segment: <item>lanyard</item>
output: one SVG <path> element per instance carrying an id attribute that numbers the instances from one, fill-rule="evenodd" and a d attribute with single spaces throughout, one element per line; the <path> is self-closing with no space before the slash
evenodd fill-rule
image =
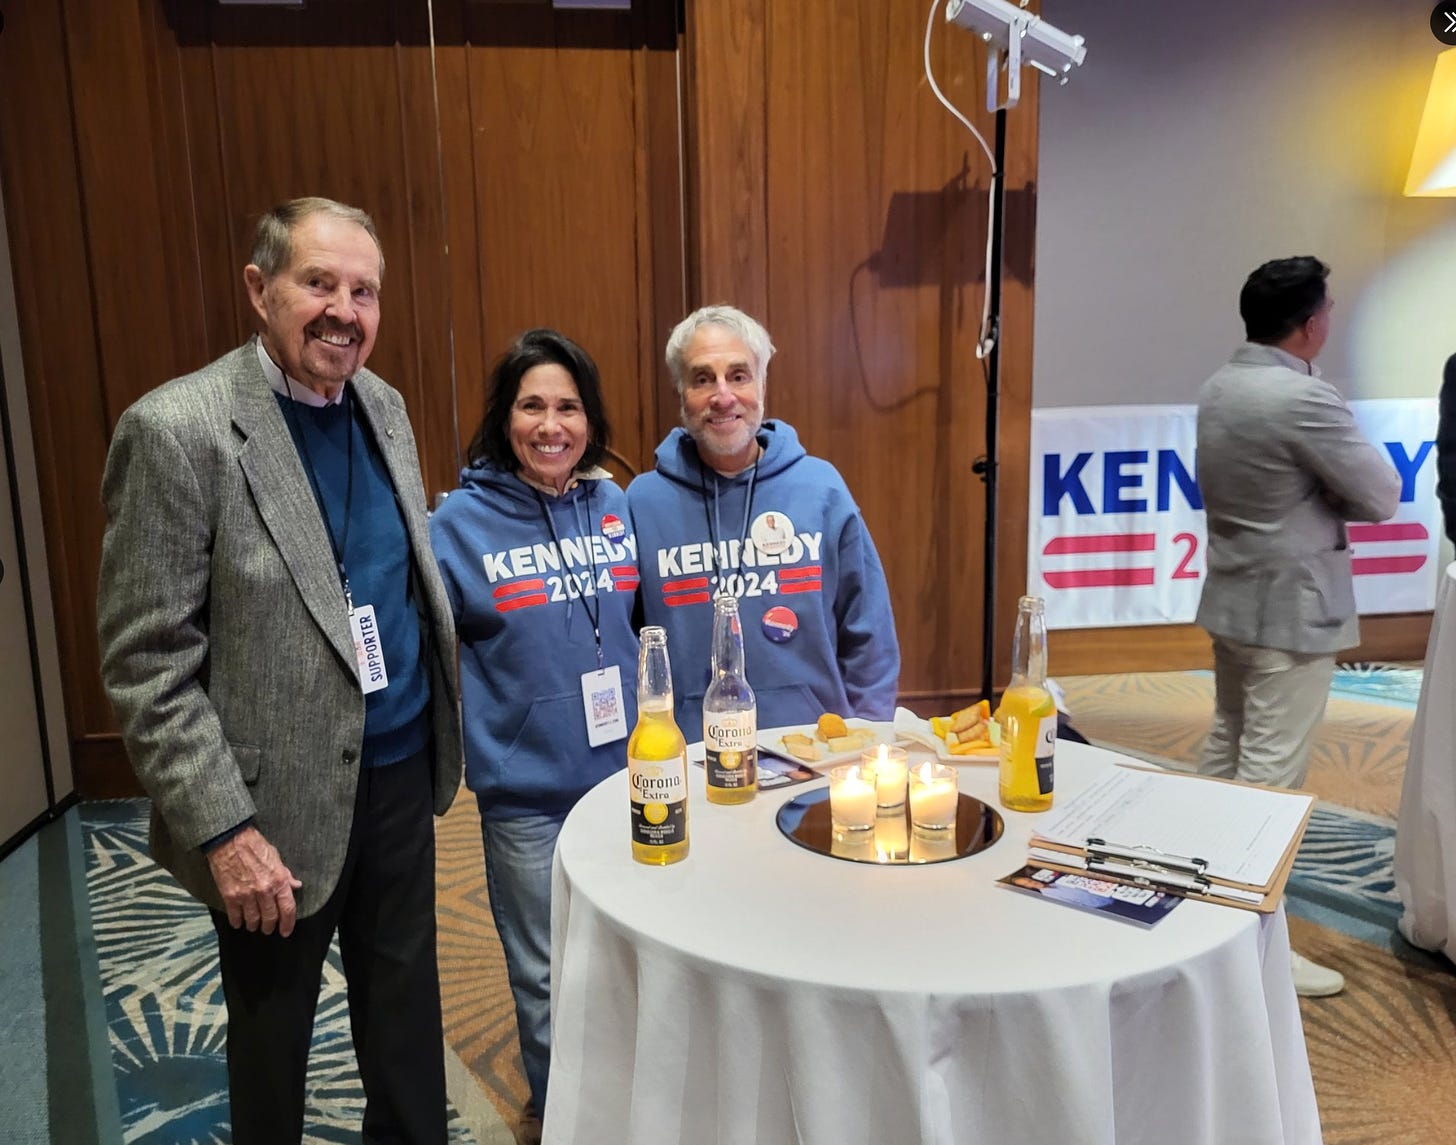
<path id="1" fill-rule="evenodd" d="M 284 379 L 289 388 L 289 402 L 284 405 L 301 447 L 311 487 L 314 493 L 340 576 L 347 609 L 351 617 L 354 610 L 345 561 L 350 521 L 354 472 L 354 421 L 352 411 L 352 395 L 346 385 L 344 393 L 347 433 L 347 473 L 342 536 L 336 540 L 306 435 L 303 431 L 293 410 L 292 382 L 284 373 Z"/>
<path id="2" fill-rule="evenodd" d="M 717 474 L 714 475 L 714 493 L 712 511 L 709 513 L 705 468 L 700 462 L 699 471 L 700 489 L 702 494 L 705 516 L 712 546 L 714 565 L 722 572 L 723 566 L 720 546 L 721 522 L 718 518 L 719 504 L 718 496 L 719 486 Z M 747 542 L 752 518 L 752 510 L 758 463 L 756 459 L 749 472 L 749 479 L 737 561 L 741 568 L 742 552 Z M 716 595 L 732 595 L 728 589 L 726 576 L 719 574 Z"/>
<path id="3" fill-rule="evenodd" d="M 587 527 L 580 530 L 591 564 L 591 594 L 581 590 L 580 598 L 593 630 L 598 672 L 604 668 L 604 659 L 600 631 L 601 602 L 596 596 L 597 567 L 592 535 L 590 531 L 590 505 L 592 484 L 584 482 L 584 497 L 587 516 Z M 554 520 L 542 491 L 532 487 L 543 514 L 561 563 L 564 584 L 570 584 L 574 579 L 568 568 L 567 557 L 559 539 Z M 567 594 L 569 608 L 571 597 L 569 588 Z"/>

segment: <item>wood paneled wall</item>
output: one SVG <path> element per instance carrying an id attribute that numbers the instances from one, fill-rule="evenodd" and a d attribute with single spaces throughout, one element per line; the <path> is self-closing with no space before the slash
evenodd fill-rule
<path id="1" fill-rule="evenodd" d="M 989 165 L 980 147 L 933 97 L 923 72 L 922 47 L 928 5 L 922 0 L 847 0 L 831 5 L 765 0 L 696 0 L 687 7 L 689 194 L 695 225 L 690 238 L 695 293 L 702 302 L 729 300 L 763 318 L 779 350 L 769 372 L 767 411 L 796 425 L 807 448 L 837 465 L 860 504 L 887 570 L 903 652 L 902 696 L 927 710 L 980 691 L 984 493 L 970 466 L 984 450 L 985 384 L 975 350 L 981 313 Z M 1032 82 L 1010 117 L 1006 160 L 1008 215 L 1002 334 L 1001 499 L 999 680 L 1009 672 L 1009 633 L 1025 571 L 1037 90 Z M 982 49 L 975 39 L 937 20 L 931 51 L 939 84 L 991 141 L 995 122 L 984 110 Z"/>
<path id="2" fill-rule="evenodd" d="M 122 410 L 140 394 L 233 348 L 253 329 L 241 276 L 256 216 L 278 201 L 318 193 L 366 207 L 377 220 L 387 260 L 382 333 L 370 365 L 403 391 L 415 424 L 429 490 L 455 486 L 459 440 L 469 438 L 481 413 L 485 372 L 515 333 L 532 325 L 558 325 L 591 349 L 603 373 L 623 476 L 647 464 L 661 431 L 656 403 L 667 385 L 659 350 L 685 304 L 677 79 L 678 11 L 672 0 L 639 0 L 630 12 L 553 12 L 548 4 L 435 0 L 434 53 L 425 0 L 311 0 L 303 9 L 221 8 L 212 0 L 7 0 L 0 40 L 0 156 L 61 641 L 69 720 L 81 791 L 93 795 L 129 790 L 132 783 L 98 675 L 94 598 L 103 521 L 98 492 L 110 432 Z"/>
<path id="3" fill-rule="evenodd" d="M 454 487 L 459 444 L 473 433 L 490 363 L 518 330 L 556 324 L 590 348 L 603 370 L 622 477 L 651 464 L 651 451 L 679 415 L 660 357 L 669 328 L 693 305 L 727 299 L 763 319 L 780 349 L 770 372 L 768 411 L 795 424 L 809 449 L 838 465 L 863 508 L 887 568 L 904 652 L 903 693 L 921 708 L 979 692 L 983 490 L 970 465 L 983 448 L 984 381 L 976 350 L 989 167 L 979 147 L 931 97 L 920 64 L 927 0 L 847 0 L 834 6 L 759 0 L 636 0 L 630 12 L 555 12 L 542 0 L 434 0 L 432 30 L 426 0 L 309 0 L 302 9 L 221 7 L 213 0 L 5 0 L 0 47 L 0 154 L 73 738 L 80 789 L 90 796 L 129 789 L 130 778 L 98 676 L 93 595 L 103 521 L 97 493 L 110 431 L 123 408 L 142 393 L 235 347 L 253 327 L 240 274 L 259 212 L 295 194 L 324 194 L 366 207 L 378 221 L 387 260 L 382 335 L 370 364 L 406 394 L 431 492 Z M 1037 102 L 1034 82 L 1010 117 L 1003 351 L 1000 677 L 1005 675 L 1012 604 L 1024 577 Z M 980 44 L 937 20 L 933 52 L 940 84 L 987 133 Z"/>

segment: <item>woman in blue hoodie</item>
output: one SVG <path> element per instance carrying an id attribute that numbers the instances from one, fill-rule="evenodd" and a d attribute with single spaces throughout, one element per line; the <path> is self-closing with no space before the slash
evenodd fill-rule
<path id="1" fill-rule="evenodd" d="M 523 1113 L 523 1140 L 531 1139 L 545 1105 L 548 1072 L 551 866 L 557 836 L 567 812 L 588 789 L 625 764 L 625 737 L 635 721 L 637 639 L 629 623 L 638 583 L 637 550 L 623 491 L 600 466 L 610 439 L 597 368 L 586 351 L 555 330 L 537 329 L 523 334 L 493 368 L 482 420 L 471 443 L 460 486 L 431 519 L 431 539 L 459 631 L 467 781 L 480 809 L 490 907 L 504 948 L 531 1102 Z"/>

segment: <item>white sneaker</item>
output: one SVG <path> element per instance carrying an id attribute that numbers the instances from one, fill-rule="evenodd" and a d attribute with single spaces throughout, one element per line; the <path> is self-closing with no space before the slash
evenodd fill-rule
<path id="1" fill-rule="evenodd" d="M 1291 950 L 1291 970 L 1296 994 L 1303 997 L 1325 997 L 1339 994 L 1345 988 L 1345 978 L 1340 972 L 1313 962 Z"/>

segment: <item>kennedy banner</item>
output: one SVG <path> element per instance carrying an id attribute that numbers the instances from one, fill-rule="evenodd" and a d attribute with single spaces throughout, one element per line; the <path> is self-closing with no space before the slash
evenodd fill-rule
<path id="1" fill-rule="evenodd" d="M 1046 597 L 1048 628 L 1075 628 L 1193 622 L 1204 577 L 1205 520 L 1195 476 L 1196 407 L 1158 405 L 1033 410 L 1028 569 L 1029 591 Z M 1434 491 L 1436 398 L 1353 401 L 1349 404 L 1362 431 L 1388 458 L 1403 482 L 1399 510 L 1389 522 L 1349 525 L 1357 606 L 1362 615 L 1430 610 L 1435 602 L 1440 519 Z"/>

